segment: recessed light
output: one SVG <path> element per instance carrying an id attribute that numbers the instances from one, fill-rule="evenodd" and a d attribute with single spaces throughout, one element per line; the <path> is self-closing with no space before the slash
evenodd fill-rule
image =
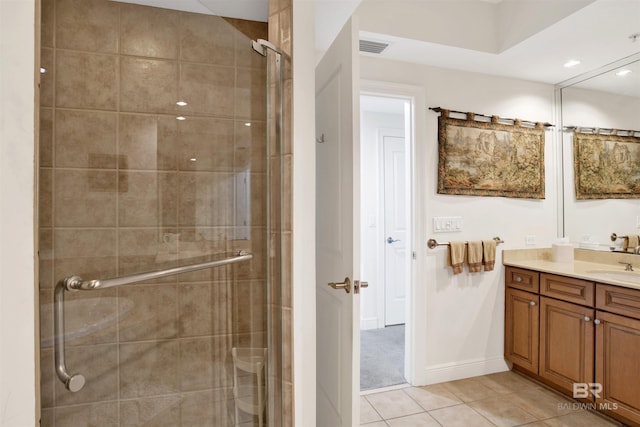
<path id="1" fill-rule="evenodd" d="M 625 76 L 631 73 L 632 71 L 629 69 L 624 69 L 617 71 L 615 74 L 618 76 Z"/>
<path id="2" fill-rule="evenodd" d="M 183 116 L 179 116 L 177 117 L 176 118 L 176 119 L 182 121 L 186 120 L 187 119 Z"/>
<path id="3" fill-rule="evenodd" d="M 188 105 L 187 102 L 183 101 L 178 101 L 175 103 L 179 106 L 184 106 Z"/>
<path id="4" fill-rule="evenodd" d="M 573 67 L 581 63 L 577 60 L 568 60 L 564 65 L 564 67 L 569 68 Z"/>

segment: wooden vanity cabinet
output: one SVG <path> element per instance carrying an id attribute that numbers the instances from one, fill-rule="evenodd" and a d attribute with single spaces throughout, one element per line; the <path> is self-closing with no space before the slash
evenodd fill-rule
<path id="1" fill-rule="evenodd" d="M 548 382 L 552 383 L 566 393 L 572 396 L 574 383 L 593 383 L 594 373 L 593 369 L 594 359 L 594 310 L 595 309 L 542 296 L 540 296 L 540 336 L 539 375 Z"/>
<path id="2" fill-rule="evenodd" d="M 583 280 L 511 267 L 506 267 L 505 284 L 505 359 L 514 364 L 514 368 L 525 372 L 567 395 L 573 396 L 573 383 L 590 383 L 602 386 L 602 390 L 593 389 L 590 398 L 578 400 L 593 402 L 597 410 L 621 421 L 626 425 L 640 426 L 640 290 L 591 282 Z"/>
<path id="3" fill-rule="evenodd" d="M 539 313 L 538 308 L 539 296 L 535 294 L 517 289 L 507 288 L 505 296 L 505 303 L 506 307 L 505 314 L 505 358 L 512 363 L 522 368 L 534 373 L 538 374 L 538 361 Z"/>

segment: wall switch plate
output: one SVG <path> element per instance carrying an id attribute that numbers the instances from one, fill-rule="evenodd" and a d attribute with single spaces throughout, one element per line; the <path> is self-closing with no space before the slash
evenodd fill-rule
<path id="1" fill-rule="evenodd" d="M 536 236 L 534 235 L 526 235 L 525 238 L 525 244 L 529 246 L 532 246 L 536 244 Z"/>
<path id="2" fill-rule="evenodd" d="M 463 219 L 459 215 L 454 217 L 433 217 L 433 229 L 434 233 L 454 232 L 458 232 L 462 231 L 463 227 Z"/>

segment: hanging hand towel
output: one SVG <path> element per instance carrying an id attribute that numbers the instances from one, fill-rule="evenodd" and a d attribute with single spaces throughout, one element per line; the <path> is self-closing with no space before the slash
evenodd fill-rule
<path id="1" fill-rule="evenodd" d="M 630 234 L 628 237 L 628 251 L 630 252 L 634 252 L 635 248 L 639 246 L 640 246 L 640 241 L 639 236 Z"/>
<path id="2" fill-rule="evenodd" d="M 465 258 L 465 249 L 466 247 L 465 242 L 455 241 L 451 241 L 449 244 L 449 259 L 453 274 L 457 274 L 462 273 L 463 269 L 463 265 Z"/>
<path id="3" fill-rule="evenodd" d="M 468 258 L 469 272 L 479 272 L 482 270 L 483 260 L 483 245 L 482 241 L 468 241 L 468 251 L 467 256 Z"/>
<path id="4" fill-rule="evenodd" d="M 496 245 L 497 245 L 496 241 L 492 239 L 493 240 L 486 240 L 482 241 L 483 247 L 483 263 L 485 271 L 492 271 L 495 265 Z"/>

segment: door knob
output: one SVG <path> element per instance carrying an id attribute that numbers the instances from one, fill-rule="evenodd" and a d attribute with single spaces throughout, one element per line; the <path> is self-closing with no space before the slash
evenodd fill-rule
<path id="1" fill-rule="evenodd" d="M 347 292 L 345 293 L 350 293 L 351 289 L 351 282 L 349 278 L 347 277 L 346 276 L 343 282 L 332 282 L 328 283 L 328 286 L 332 287 L 334 289 L 343 289 Z"/>
<path id="2" fill-rule="evenodd" d="M 369 286 L 368 282 L 364 281 L 354 280 L 354 294 L 358 294 L 359 293 L 361 288 L 366 288 Z"/>
<path id="3" fill-rule="evenodd" d="M 393 239 L 392 237 L 388 237 L 386 241 L 387 241 L 388 244 L 391 244 L 395 242 L 400 241 L 399 239 Z"/>

